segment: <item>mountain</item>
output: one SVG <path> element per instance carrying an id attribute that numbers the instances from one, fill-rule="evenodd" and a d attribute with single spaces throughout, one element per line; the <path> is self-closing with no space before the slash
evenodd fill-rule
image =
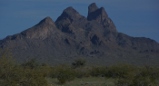
<path id="1" fill-rule="evenodd" d="M 159 62 L 159 43 L 151 39 L 143 37 L 132 37 L 127 35 L 123 33 L 118 32 L 113 22 L 109 17 L 107 13 L 103 7 L 98 8 L 94 2 L 88 6 L 88 13 L 87 17 L 80 15 L 73 7 L 69 7 L 65 9 L 55 22 L 49 17 L 47 17 L 42 20 L 34 26 L 21 32 L 11 36 L 8 36 L 2 40 L 0 40 L 0 46 L 1 50 L 8 50 L 12 53 L 14 58 L 19 62 L 24 62 L 31 59 L 35 59 L 41 63 L 47 63 L 53 65 L 57 64 L 70 63 L 74 60 L 79 58 L 83 58 L 91 65 L 110 65 L 120 63 L 127 63 L 137 65 L 159 65 L 158 60 Z"/>

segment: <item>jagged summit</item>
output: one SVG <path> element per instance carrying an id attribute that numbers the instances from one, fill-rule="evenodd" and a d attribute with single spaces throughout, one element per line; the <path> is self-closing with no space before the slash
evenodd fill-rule
<path id="1" fill-rule="evenodd" d="M 61 15 L 61 16 L 58 17 L 56 21 L 57 22 L 64 19 L 69 19 L 70 22 L 74 20 L 77 20 L 83 17 L 84 16 L 82 16 L 72 7 L 67 7 L 63 12 Z"/>
<path id="2" fill-rule="evenodd" d="M 88 8 L 88 14 L 93 12 L 97 10 L 98 8 L 96 4 L 97 3 L 93 3 L 89 5 Z"/>
<path id="3" fill-rule="evenodd" d="M 97 7 L 95 3 L 93 3 L 89 5 L 88 8 L 88 13 L 87 20 L 90 21 L 94 20 L 98 22 L 100 24 L 105 28 L 106 28 L 107 32 L 111 32 L 115 34 L 117 33 L 117 32 L 116 28 L 113 22 L 108 16 L 108 15 L 103 7 L 99 8 Z"/>
<path id="4" fill-rule="evenodd" d="M 39 24 L 54 24 L 53 20 L 48 16 L 47 17 L 40 21 Z"/>
<path id="5" fill-rule="evenodd" d="M 68 7 L 62 12 L 67 14 L 70 15 L 75 15 L 79 14 L 74 8 L 70 6 L 71 7 Z"/>
<path id="6" fill-rule="evenodd" d="M 27 38 L 34 39 L 44 39 L 51 35 L 52 34 L 57 30 L 56 27 L 56 26 L 53 21 L 50 17 L 47 17 L 42 20 L 36 25 L 20 33 L 23 35 Z"/>
<path id="7" fill-rule="evenodd" d="M 105 10 L 104 7 L 101 7 L 99 10 L 100 13 L 101 11 L 102 19 L 103 20 L 105 19 L 108 18 L 108 15 Z"/>
<path id="8" fill-rule="evenodd" d="M 87 19 L 91 21 L 92 20 L 97 20 L 98 22 L 102 22 L 103 20 L 108 18 L 108 16 L 104 8 L 103 7 L 99 8 L 97 7 L 95 3 L 93 3 L 89 5 L 88 8 L 88 14 Z"/>
<path id="9" fill-rule="evenodd" d="M 84 19 L 87 21 L 87 19 L 83 16 L 78 13 L 73 7 L 67 7 L 63 12 L 57 19 L 55 23 L 58 28 L 59 29 L 63 32 L 65 32 L 72 33 L 73 31 L 73 29 L 75 29 L 71 24 L 74 22 L 78 22 L 79 20 Z M 78 27 L 78 26 L 79 25 L 75 26 Z"/>

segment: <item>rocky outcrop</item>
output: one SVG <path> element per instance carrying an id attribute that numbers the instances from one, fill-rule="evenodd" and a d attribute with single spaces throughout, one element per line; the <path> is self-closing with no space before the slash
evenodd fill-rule
<path id="1" fill-rule="evenodd" d="M 56 26 L 50 17 L 47 17 L 45 18 L 36 25 L 33 27 L 22 32 L 21 31 L 21 35 L 25 36 L 26 38 L 37 39 L 45 39 L 46 38 L 55 32 L 57 28 L 56 27 Z"/>
<path id="2" fill-rule="evenodd" d="M 91 3 L 93 4 L 89 5 L 88 10 L 88 14 L 87 19 L 90 21 L 94 20 L 101 24 L 102 25 L 106 28 L 107 28 L 108 31 L 106 32 L 110 32 L 117 33 L 116 27 L 115 26 L 111 19 L 109 18 L 104 8 L 103 7 L 99 8 L 97 7 L 95 3 Z"/>

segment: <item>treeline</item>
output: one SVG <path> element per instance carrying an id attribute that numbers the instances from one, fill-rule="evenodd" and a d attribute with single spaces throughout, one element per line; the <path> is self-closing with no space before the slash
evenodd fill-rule
<path id="1" fill-rule="evenodd" d="M 58 80 L 58 84 L 64 84 L 77 78 L 92 77 L 98 77 L 113 78 L 116 86 L 155 86 L 159 85 L 159 68 L 157 67 L 151 67 L 147 66 L 143 67 L 138 67 L 130 65 L 124 65 L 104 66 L 95 66 L 89 67 L 86 65 L 86 61 L 83 59 L 78 59 L 71 63 L 73 64 L 69 65 L 66 65 L 50 66 L 46 64 L 39 64 L 33 59 L 29 61 L 22 64 L 16 64 L 12 58 L 11 57 L 1 56 L 0 59 L 0 86 L 49 86 L 47 79 L 48 78 L 55 78 Z"/>

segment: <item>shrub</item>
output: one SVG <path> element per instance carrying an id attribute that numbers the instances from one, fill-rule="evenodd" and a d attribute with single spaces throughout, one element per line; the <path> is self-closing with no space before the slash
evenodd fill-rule
<path id="1" fill-rule="evenodd" d="M 0 59 L 0 86 L 47 86 L 47 80 L 46 82 L 44 75 L 43 77 L 43 73 L 41 73 L 37 67 L 36 69 L 33 67 L 31 68 L 18 65 L 17 65 L 11 57 L 1 56 Z"/>
<path id="2" fill-rule="evenodd" d="M 74 79 L 75 77 L 75 71 L 69 67 L 64 66 L 60 66 L 62 67 L 59 67 L 58 71 L 58 75 L 57 78 L 59 82 L 59 84 L 63 84 L 67 82 L 68 81 L 70 81 Z"/>
<path id="3" fill-rule="evenodd" d="M 108 77 L 117 78 L 132 78 L 133 77 L 135 72 L 135 68 L 133 66 L 125 64 L 121 64 L 123 65 L 117 65 L 109 67 L 109 70 L 106 76 Z"/>
<path id="4" fill-rule="evenodd" d="M 133 84 L 131 85 L 142 86 L 157 86 L 157 82 L 159 78 L 159 69 L 158 68 L 148 67 L 143 67 L 145 68 L 141 68 L 139 73 L 134 77 Z"/>
<path id="5" fill-rule="evenodd" d="M 17 69 L 15 64 L 11 56 L 10 56 L 5 52 L 0 52 L 1 53 L 0 62 L 0 86 L 14 86 L 18 83 L 19 79 L 19 76 L 18 78 L 19 74 L 18 76 L 16 70 Z"/>
<path id="6" fill-rule="evenodd" d="M 92 68 L 90 74 L 91 72 L 91 76 L 100 77 L 98 76 L 102 77 L 100 76 L 106 76 L 108 71 L 108 68 L 106 67 L 94 67 Z"/>
<path id="7" fill-rule="evenodd" d="M 81 67 L 85 66 L 86 62 L 84 59 L 76 59 L 78 60 L 74 60 L 76 61 L 72 63 L 72 67 L 75 68 Z"/>
<path id="8" fill-rule="evenodd" d="M 116 86 L 157 86 L 158 84 L 157 82 L 159 78 L 159 69 L 157 68 L 149 67 L 146 67 L 142 68 L 136 68 L 136 70 L 132 71 L 127 72 L 129 73 L 124 73 L 124 77 L 120 77 L 117 79 Z"/>
<path id="9" fill-rule="evenodd" d="M 39 65 L 36 61 L 35 59 L 32 59 L 22 64 L 23 67 L 26 68 L 34 69 L 38 67 Z"/>
<path id="10" fill-rule="evenodd" d="M 22 86 L 47 86 L 47 80 L 46 82 L 45 78 L 41 72 L 36 70 L 37 69 L 31 69 L 33 70 L 29 69 L 24 69 L 23 72 L 23 76 L 21 78 L 19 85 Z"/>
<path id="11" fill-rule="evenodd" d="M 116 86 L 131 86 L 131 85 L 133 82 L 133 80 L 137 72 L 135 71 L 137 71 L 135 67 L 130 65 L 124 64 L 120 65 L 116 66 L 118 65 L 110 67 L 108 73 L 107 72 L 107 77 L 115 78 L 117 81 L 115 83 Z"/>
<path id="12" fill-rule="evenodd" d="M 84 68 L 78 68 L 74 69 L 75 73 L 75 76 L 78 78 L 88 77 L 91 76 L 90 71 L 90 69 L 86 67 L 82 67 Z"/>
<path id="13" fill-rule="evenodd" d="M 120 78 L 119 77 L 115 83 L 116 86 L 131 86 L 132 83 L 132 79 Z M 134 86 L 136 86 L 135 84 Z"/>

